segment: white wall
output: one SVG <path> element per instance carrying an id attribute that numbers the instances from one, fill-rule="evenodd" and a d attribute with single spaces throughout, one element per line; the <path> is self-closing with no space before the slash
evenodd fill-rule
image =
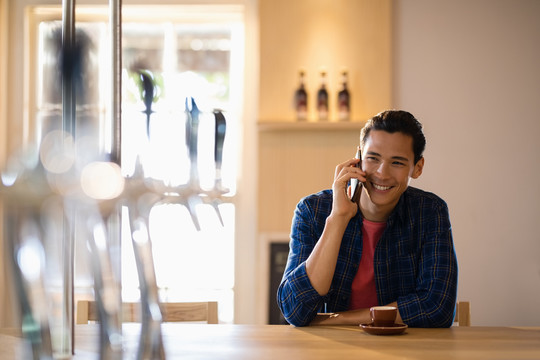
<path id="1" fill-rule="evenodd" d="M 540 119 L 538 108 L 540 101 L 540 0 L 395 0 L 394 17 L 394 105 L 409 110 L 424 123 L 428 142 L 424 174 L 414 185 L 439 193 L 449 204 L 459 265 L 459 299 L 472 301 L 472 325 L 540 325 L 540 237 L 538 224 L 540 215 Z"/>

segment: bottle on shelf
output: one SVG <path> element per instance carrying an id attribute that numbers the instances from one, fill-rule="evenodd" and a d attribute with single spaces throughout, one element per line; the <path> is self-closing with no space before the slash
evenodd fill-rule
<path id="1" fill-rule="evenodd" d="M 338 107 L 338 116 L 339 120 L 344 121 L 350 120 L 350 93 L 348 87 L 348 72 L 344 69 L 341 74 L 342 76 L 342 89 L 338 93 L 338 99 L 337 103 Z"/>
<path id="2" fill-rule="evenodd" d="M 317 111 L 319 120 L 328 120 L 328 115 L 329 111 L 328 104 L 328 92 L 326 86 L 326 72 L 322 70 L 320 74 L 321 78 L 320 80 L 321 84 L 319 89 L 317 93 Z"/>
<path id="3" fill-rule="evenodd" d="M 297 120 L 307 120 L 307 100 L 308 96 L 305 87 L 305 72 L 302 70 L 300 70 L 299 75 L 299 86 L 295 92 L 294 101 L 295 112 L 296 111 Z"/>

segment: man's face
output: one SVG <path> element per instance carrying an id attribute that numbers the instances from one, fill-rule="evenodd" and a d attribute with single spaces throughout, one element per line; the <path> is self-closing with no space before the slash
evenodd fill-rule
<path id="1" fill-rule="evenodd" d="M 378 221 L 384 220 L 390 213 L 396 205 L 400 197 L 407 187 L 411 178 L 417 178 L 421 174 L 424 162 L 422 157 L 415 166 L 414 161 L 413 142 L 412 137 L 398 132 L 394 133 L 378 130 L 372 130 L 368 136 L 362 150 L 362 168 L 366 173 L 366 180 L 360 202 L 361 209 L 367 219 Z M 384 219 L 380 219 L 381 214 Z"/>

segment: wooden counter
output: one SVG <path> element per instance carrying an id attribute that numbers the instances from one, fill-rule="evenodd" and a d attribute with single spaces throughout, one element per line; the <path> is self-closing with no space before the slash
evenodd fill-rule
<path id="1" fill-rule="evenodd" d="M 354 326 L 314 327 L 297 328 L 285 325 L 230 325 L 174 324 L 163 324 L 165 346 L 168 359 L 275 359 L 279 360 L 294 359 L 410 359 L 540 359 L 540 327 L 515 328 L 507 327 L 453 327 L 449 329 L 421 329 L 409 328 L 403 335 L 383 336 L 369 335 L 360 328 Z M 76 325 L 76 353 L 73 359 L 96 359 L 97 325 Z M 2 349 L 2 359 L 19 359 L 23 343 L 17 332 L 3 329 L 0 333 L 0 349 Z M 125 358 L 132 358 L 137 345 L 138 324 L 124 324 Z"/>

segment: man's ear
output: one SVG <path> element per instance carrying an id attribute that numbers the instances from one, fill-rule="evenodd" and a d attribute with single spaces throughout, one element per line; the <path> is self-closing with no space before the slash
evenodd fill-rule
<path id="1" fill-rule="evenodd" d="M 417 179 L 422 173 L 424 165 L 424 157 L 421 157 L 415 165 L 413 171 L 412 176 L 411 176 L 413 179 Z"/>

